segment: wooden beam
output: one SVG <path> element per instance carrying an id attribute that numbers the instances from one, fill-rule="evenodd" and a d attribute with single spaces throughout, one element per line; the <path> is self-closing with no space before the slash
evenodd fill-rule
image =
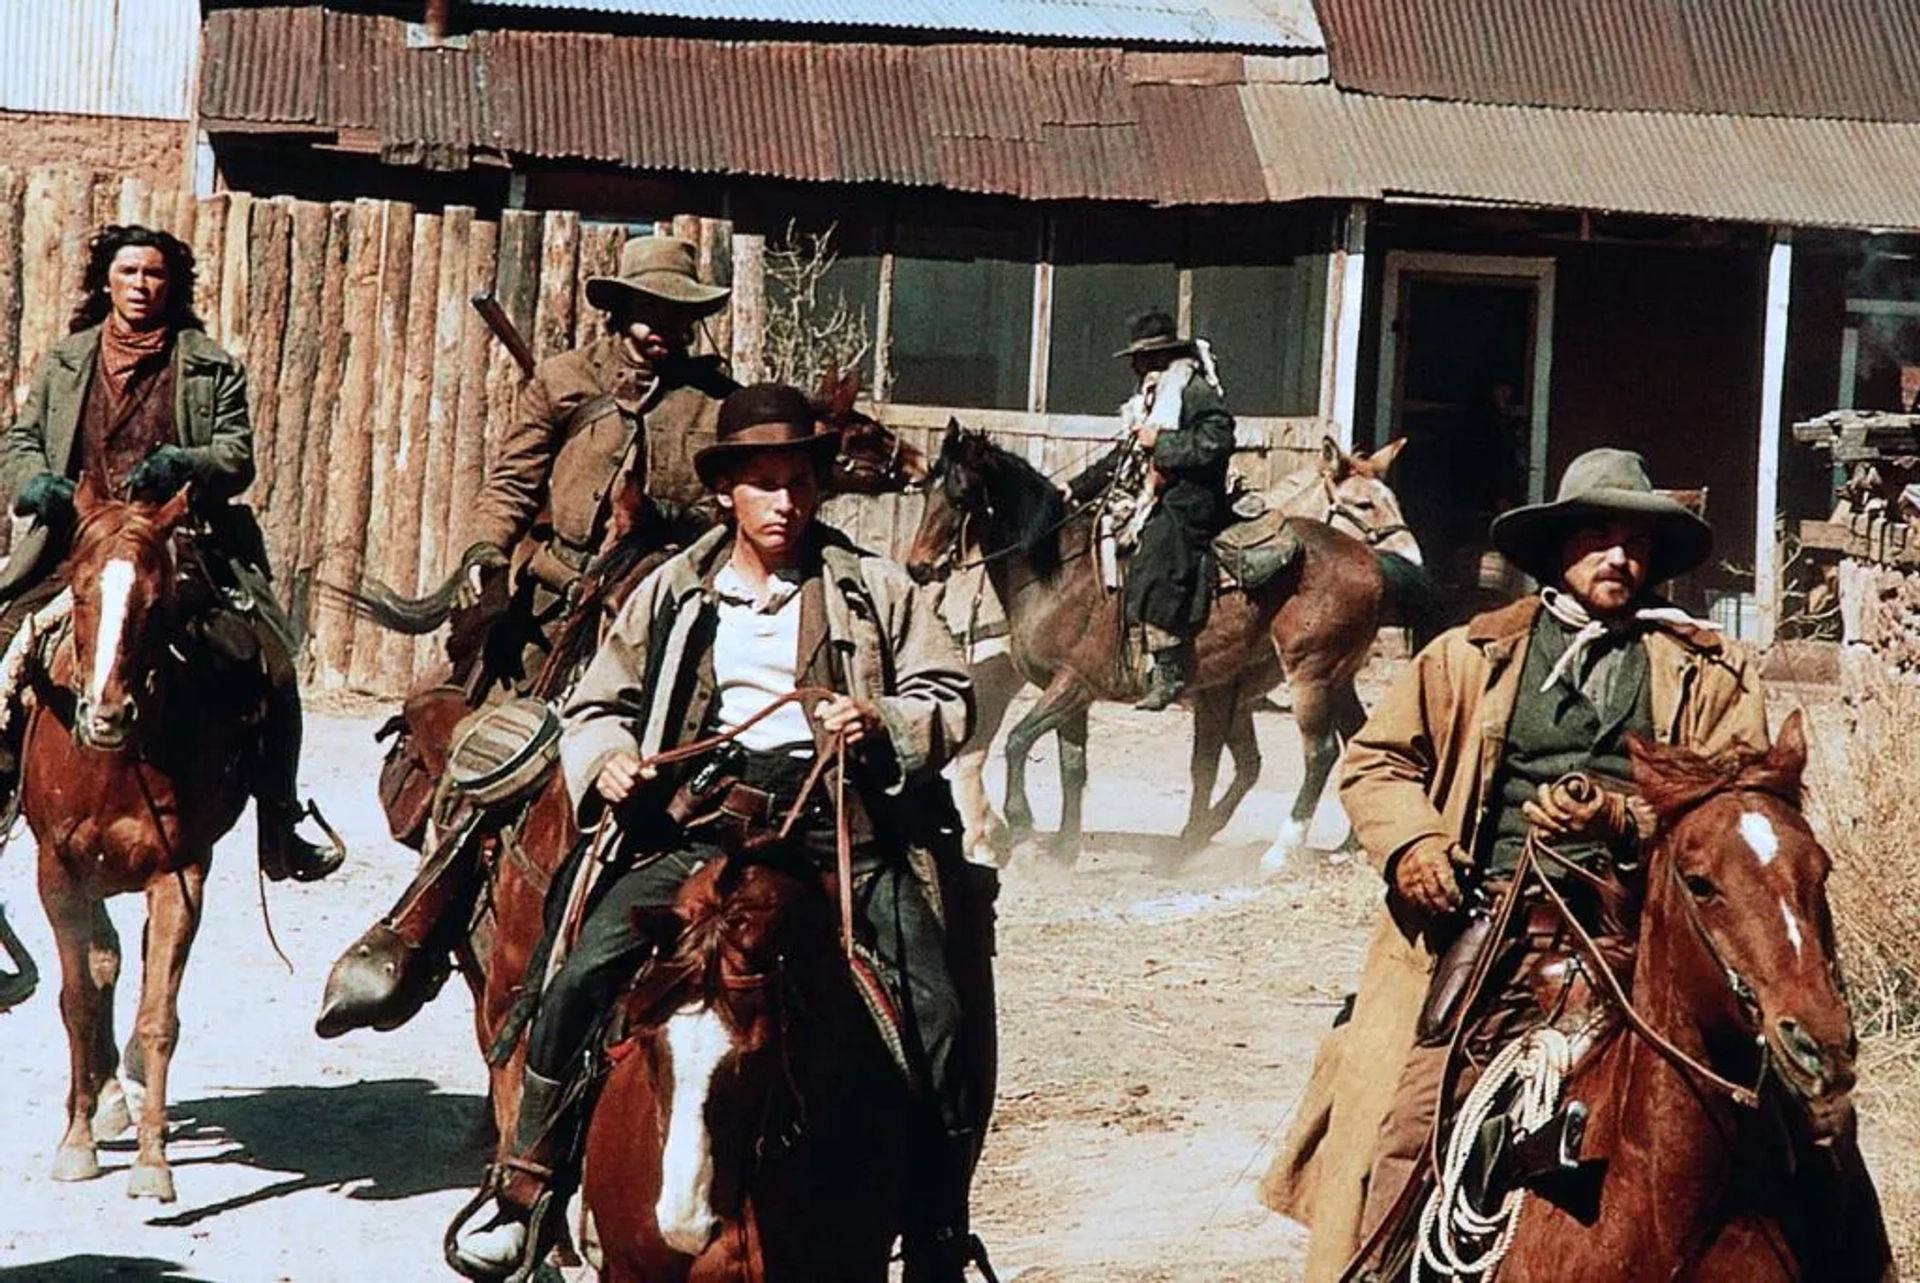
<path id="1" fill-rule="evenodd" d="M 379 313 L 382 249 L 387 210 L 382 202 L 364 198 L 353 202 L 342 304 L 346 351 L 343 377 L 330 432 L 331 447 L 321 558 L 317 572 L 320 582 L 337 590 L 353 590 L 362 579 L 371 497 L 373 405 L 380 350 Z M 314 625 L 316 679 L 328 687 L 342 687 L 349 680 L 356 622 L 346 602 L 334 592 L 319 594 Z"/>
<path id="2" fill-rule="evenodd" d="M 456 442 L 462 426 L 461 403 L 464 367 L 464 327 L 469 318 L 479 320 L 468 302 L 467 255 L 474 214 L 472 207 L 449 206 L 442 217 L 430 393 L 425 429 L 420 533 L 415 583 L 422 592 L 437 584 L 458 550 L 451 549 L 453 470 Z M 414 672 L 423 673 L 435 662 L 440 639 L 431 635 L 414 639 Z"/>
<path id="3" fill-rule="evenodd" d="M 1772 644 L 1778 624 L 1781 592 L 1776 525 L 1778 516 L 1779 460 L 1784 424 L 1784 388 L 1793 251 L 1791 228 L 1775 228 L 1770 249 L 1762 333 L 1762 388 L 1758 428 L 1754 542 L 1755 636 L 1749 640 L 1762 647 Z"/>
<path id="4" fill-rule="evenodd" d="M 447 564 L 433 569 L 436 575 L 446 574 L 471 541 L 473 503 L 482 488 L 487 456 L 487 425 L 493 413 L 494 382 L 490 373 L 490 358 L 495 347 L 490 330 L 470 307 L 463 314 L 461 346 L 461 376 L 458 418 L 455 422 Z M 468 235 L 465 294 L 469 296 L 495 289 L 499 251 L 499 224 L 475 219 Z M 500 393 L 510 400 L 510 390 Z"/>
<path id="5" fill-rule="evenodd" d="M 766 304 L 765 268 L 765 237 L 738 233 L 733 239 L 732 354 L 733 376 L 743 384 L 755 382 L 764 377 Z"/>
<path id="6" fill-rule="evenodd" d="M 383 512 L 387 541 L 384 578 L 398 591 L 411 595 L 419 592 L 420 556 L 427 518 L 424 505 L 428 456 L 427 435 L 435 382 L 443 216 L 416 212 L 412 222 L 401 403 L 390 460 L 389 504 Z M 399 693 L 412 684 L 416 639 L 395 633 L 384 634 L 380 693 Z"/>
<path id="7" fill-rule="evenodd" d="M 1322 383 L 1319 414 L 1334 424 L 1334 437 L 1345 449 L 1353 449 L 1355 442 L 1355 418 L 1358 391 L 1361 321 L 1364 308 L 1369 207 L 1363 202 L 1354 202 L 1348 207 L 1343 241 L 1329 256 L 1322 342 Z"/>
<path id="8" fill-rule="evenodd" d="M 385 578 L 391 574 L 391 524 L 395 511 L 395 480 L 393 466 L 402 417 L 405 386 L 408 303 L 411 295 L 414 206 L 407 202 L 381 202 L 382 218 L 379 281 L 372 329 L 377 341 L 371 421 L 369 518 L 365 530 L 364 571 Z M 368 619 L 356 623 L 349 677 L 351 687 L 376 694 L 387 690 L 390 684 L 382 669 L 387 638 L 385 631 Z"/>

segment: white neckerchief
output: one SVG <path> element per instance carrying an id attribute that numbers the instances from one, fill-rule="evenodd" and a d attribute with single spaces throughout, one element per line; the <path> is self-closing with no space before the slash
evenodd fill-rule
<path id="1" fill-rule="evenodd" d="M 1718 631 L 1718 624 L 1691 616 L 1680 608 L 1669 605 L 1642 607 L 1623 619 L 1611 621 L 1594 618 L 1576 598 L 1556 588 L 1546 586 L 1540 593 L 1544 609 L 1559 622 L 1574 630 L 1569 637 L 1564 651 L 1554 664 L 1540 690 L 1546 692 L 1578 663 L 1580 656 L 1594 643 L 1612 632 L 1643 631 L 1647 628 L 1662 628 L 1671 631 L 1679 627 Z"/>

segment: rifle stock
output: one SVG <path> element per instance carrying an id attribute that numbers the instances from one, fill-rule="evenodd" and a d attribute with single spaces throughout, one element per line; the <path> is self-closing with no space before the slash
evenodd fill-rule
<path id="1" fill-rule="evenodd" d="M 507 349 L 521 369 L 523 377 L 531 378 L 535 368 L 534 354 L 500 303 L 490 291 L 472 295 L 470 301 L 489 328 Z"/>

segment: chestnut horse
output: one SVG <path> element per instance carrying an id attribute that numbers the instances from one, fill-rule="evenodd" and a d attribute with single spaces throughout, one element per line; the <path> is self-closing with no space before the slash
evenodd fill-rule
<path id="1" fill-rule="evenodd" d="M 581 1190 L 604 1283 L 882 1281 L 904 1220 L 906 1081 L 886 1049 L 840 951 L 837 925 L 819 873 L 727 858 L 708 863 L 690 878 L 678 898 L 679 942 L 643 979 L 628 1005 L 634 1028 L 603 1087 L 588 1128 Z"/>
<path id="2" fill-rule="evenodd" d="M 60 1007 L 70 1048 L 68 1127 L 56 1153 L 53 1179 L 74 1182 L 99 1175 L 95 1137 L 115 1135 L 127 1125 L 113 1026 L 113 994 L 121 963 L 120 943 L 103 903 L 108 896 L 141 892 L 147 903 L 141 995 L 128 1060 L 138 1062 L 145 1092 L 128 1195 L 173 1201 L 176 1187 L 165 1154 L 167 1081 L 178 1036 L 178 993 L 200 917 L 212 846 L 234 825 L 247 799 L 245 710 L 218 694 L 233 685 L 199 664 L 204 647 L 187 632 L 195 612 L 182 602 L 172 536 L 190 509 L 185 491 L 161 505 L 99 501 L 86 483 L 76 496 L 78 523 L 64 573 L 72 608 L 67 633 L 56 645 L 48 671 L 32 672 L 36 696 L 22 747 L 21 809 L 39 844 L 39 889 L 57 941 L 62 976 Z"/>
<path id="3" fill-rule="evenodd" d="M 1421 639 L 1438 630 L 1441 604 L 1417 565 L 1375 549 L 1322 521 L 1287 518 L 1273 544 L 1284 565 L 1250 592 L 1221 593 L 1196 644 L 1197 669 L 1184 698 L 1195 710 L 1189 810 L 1180 838 L 1183 850 L 1197 850 L 1223 828 L 1258 776 L 1261 761 L 1251 716 L 1256 702 L 1286 677 L 1306 755 L 1306 774 L 1288 820 L 1261 867 L 1275 871 L 1298 851 L 1342 744 L 1365 720 L 1354 682 L 1388 609 L 1396 603 Z M 1132 701 L 1144 683 L 1130 660 L 1121 597 L 1107 588 L 1094 553 L 1097 504 L 1069 507 L 1050 479 L 982 434 L 951 425 L 925 483 L 926 507 L 907 556 L 908 569 L 922 583 L 947 571 L 966 548 L 974 546 L 1008 615 L 1013 663 L 1020 677 L 1043 688 L 1041 698 L 1008 734 L 1006 818 L 1016 842 L 1032 834 L 1033 817 L 1025 786 L 1026 759 L 1039 738 L 1056 732 L 1061 747 L 1062 815 L 1053 850 L 1071 860 L 1081 837 L 1088 708 L 1097 700 Z M 1223 745 L 1233 755 L 1234 777 L 1217 803 L 1212 795 Z"/>

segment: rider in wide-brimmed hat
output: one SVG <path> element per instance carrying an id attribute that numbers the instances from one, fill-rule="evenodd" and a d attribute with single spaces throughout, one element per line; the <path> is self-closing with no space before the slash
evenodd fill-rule
<path id="1" fill-rule="evenodd" d="M 1602 881 L 1636 858 L 1648 814 L 1632 792 L 1627 737 L 1657 738 L 1707 755 L 1768 745 L 1765 706 L 1756 668 L 1740 648 L 1653 594 L 1658 583 L 1698 567 L 1712 554 L 1712 532 L 1702 519 L 1653 489 L 1639 454 L 1603 447 L 1570 462 L 1553 502 L 1514 509 L 1493 521 L 1492 544 L 1540 583 L 1540 591 L 1443 634 L 1416 657 L 1348 746 L 1341 794 L 1359 841 L 1385 878 L 1387 905 L 1374 934 L 1351 1019 L 1323 1043 L 1310 1094 L 1264 1188 L 1270 1204 L 1313 1220 L 1307 1278 L 1336 1279 L 1363 1241 L 1388 1220 L 1410 1180 L 1418 1179 L 1442 1100 L 1447 1047 L 1456 1033 L 1479 1063 L 1544 1017 L 1525 982 L 1494 980 L 1486 1002 L 1462 1013 L 1450 1001 L 1473 959 L 1474 923 L 1512 880 L 1529 828 Z M 1602 787 L 1577 806 L 1549 786 L 1570 772 L 1584 772 Z M 1571 876 L 1562 875 L 1578 912 L 1597 915 L 1597 904 Z M 1527 957 L 1496 976 L 1529 976 Z"/>
<path id="2" fill-rule="evenodd" d="M 559 760 L 583 832 L 611 808 L 629 857 L 610 862 L 541 999 L 527 1042 L 525 1083 L 512 1160 L 494 1174 L 494 1218 L 456 1233 L 452 1264 L 471 1277 L 502 1277 L 540 1247 L 538 1212 L 557 1179 L 564 1186 L 574 1127 L 564 1083 L 581 1065 L 595 1020 L 658 945 L 658 909 L 672 906 L 683 881 L 707 859 L 745 846 L 830 868 L 837 855 L 833 807 L 808 806 L 791 832 L 769 826 L 795 808 L 819 754 L 839 735 L 850 752 L 844 797 L 858 900 L 856 934 L 900 984 L 888 1001 L 912 1017 L 901 1024 L 905 1053 L 926 1090 L 907 1130 L 919 1143 L 907 1200 L 906 1277 L 919 1283 L 958 1283 L 969 1249 L 965 1197 L 989 1092 L 965 1050 L 976 1020 L 992 1019 L 986 1003 L 964 1009 L 940 925 L 908 852 L 917 847 L 949 871 L 960 852 L 939 834 L 953 807 L 940 771 L 972 729 L 971 681 L 953 639 L 901 566 L 856 547 L 814 517 L 839 434 L 817 429 L 813 407 L 795 388 L 761 383 L 732 393 L 719 410 L 716 440 L 696 453 L 692 464 L 727 518 L 644 580 L 625 604 L 566 705 Z M 721 783 L 693 792 L 681 786 L 724 762 L 714 755 L 655 769 L 642 762 L 680 744 L 735 730 Z M 837 692 L 816 702 L 788 702 L 753 720 L 793 690 L 816 687 Z M 836 796 L 830 768 L 813 797 Z"/>

